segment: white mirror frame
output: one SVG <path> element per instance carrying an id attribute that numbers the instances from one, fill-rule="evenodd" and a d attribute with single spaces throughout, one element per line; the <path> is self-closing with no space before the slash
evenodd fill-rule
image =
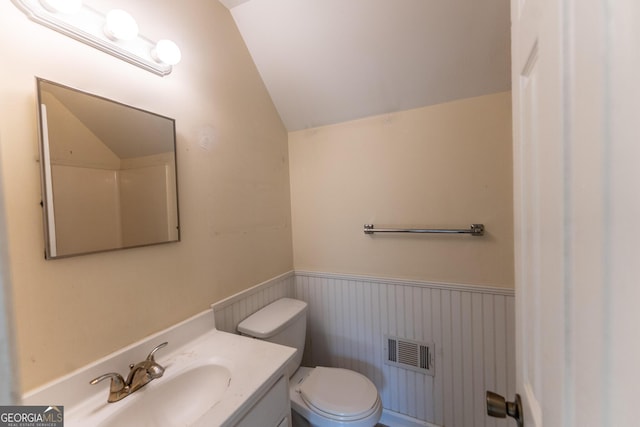
<path id="1" fill-rule="evenodd" d="M 13 0 L 11 1 L 33 21 L 105 52 L 125 61 L 158 75 L 163 76 L 170 74 L 173 66 L 156 61 L 151 54 L 157 43 L 139 35 L 134 40 L 110 40 L 104 32 L 104 28 L 106 21 L 105 15 L 84 4 L 76 14 L 70 14 L 51 12 L 44 7 L 39 0 Z"/>

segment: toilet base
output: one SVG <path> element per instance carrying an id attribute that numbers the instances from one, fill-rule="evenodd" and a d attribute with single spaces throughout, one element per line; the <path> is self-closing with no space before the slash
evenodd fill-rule
<path id="1" fill-rule="evenodd" d="M 293 410 L 291 411 L 292 427 L 311 427 L 310 423 L 303 417 L 295 411 Z"/>

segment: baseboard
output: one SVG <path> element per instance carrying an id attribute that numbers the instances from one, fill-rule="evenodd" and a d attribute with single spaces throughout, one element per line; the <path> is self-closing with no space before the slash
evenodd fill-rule
<path id="1" fill-rule="evenodd" d="M 385 425 L 395 427 L 442 427 L 437 425 L 433 424 L 404 415 L 399 413 L 384 409 L 382 416 L 379 422 Z"/>

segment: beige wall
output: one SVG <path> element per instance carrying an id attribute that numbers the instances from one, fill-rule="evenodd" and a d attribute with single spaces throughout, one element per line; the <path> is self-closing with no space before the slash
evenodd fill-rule
<path id="1" fill-rule="evenodd" d="M 120 194 L 120 214 L 122 226 L 122 235 L 123 243 L 127 246 L 141 245 L 150 242 L 160 242 L 169 240 L 168 194 L 170 194 L 167 184 L 168 167 L 160 165 L 128 169 L 119 172 Z"/>
<path id="2" fill-rule="evenodd" d="M 178 221 L 176 205 L 177 196 L 175 185 L 176 180 L 175 159 L 173 152 L 168 152 L 141 157 L 126 159 L 122 159 L 119 177 L 121 200 L 124 196 L 125 186 L 129 186 L 127 194 L 132 208 L 139 204 L 134 201 L 139 200 L 145 200 L 154 212 L 163 211 L 155 217 L 155 221 L 149 221 L 150 213 L 144 212 L 150 208 L 129 209 L 130 213 L 125 211 L 124 201 L 120 205 L 123 228 L 122 236 L 123 240 L 128 240 L 127 245 L 144 244 L 145 242 L 172 241 L 178 239 Z M 125 230 L 125 222 L 128 222 L 128 230 Z M 153 175 L 159 175 L 150 180 Z M 149 192 L 154 194 L 145 194 Z"/>
<path id="3" fill-rule="evenodd" d="M 510 92 L 491 95 L 348 122 L 289 134 L 289 146 L 294 252 L 295 269 L 505 287 L 513 287 L 512 182 Z M 486 237 L 427 235 L 364 235 L 362 231 L 365 222 L 381 226 L 401 226 L 466 228 L 470 223 L 484 223 L 487 231 Z"/>
<path id="4" fill-rule="evenodd" d="M 117 171 L 98 168 L 87 168 L 54 164 L 51 168 L 52 180 L 55 184 L 54 194 L 55 242 L 55 248 L 57 256 L 104 250 L 122 246 L 122 229 L 120 209 L 120 198 Z"/>
<path id="5" fill-rule="evenodd" d="M 287 135 L 227 9 L 215 0 L 141 0 L 134 2 L 98 0 L 91 3 L 97 8 L 125 7 L 137 18 L 142 33 L 151 39 L 172 38 L 182 47 L 183 60 L 169 77 L 159 77 L 34 23 L 8 1 L 0 2 L 0 51 L 3 57 L 0 84 L 0 167 L 5 197 L 17 347 L 22 387 L 25 391 L 73 370 L 130 343 L 208 308 L 209 304 L 292 268 L 287 147 Z M 43 237 L 36 123 L 35 75 L 176 119 L 180 210 L 183 242 L 48 261 L 43 258 Z"/>

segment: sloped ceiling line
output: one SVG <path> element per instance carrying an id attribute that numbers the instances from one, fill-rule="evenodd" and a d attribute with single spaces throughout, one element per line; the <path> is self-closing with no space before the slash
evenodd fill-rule
<path id="1" fill-rule="evenodd" d="M 471 97 L 510 90 L 510 17 L 509 0 L 220 0 L 230 10 L 286 128 L 291 131 L 341 122 L 363 117 L 420 107 Z"/>

